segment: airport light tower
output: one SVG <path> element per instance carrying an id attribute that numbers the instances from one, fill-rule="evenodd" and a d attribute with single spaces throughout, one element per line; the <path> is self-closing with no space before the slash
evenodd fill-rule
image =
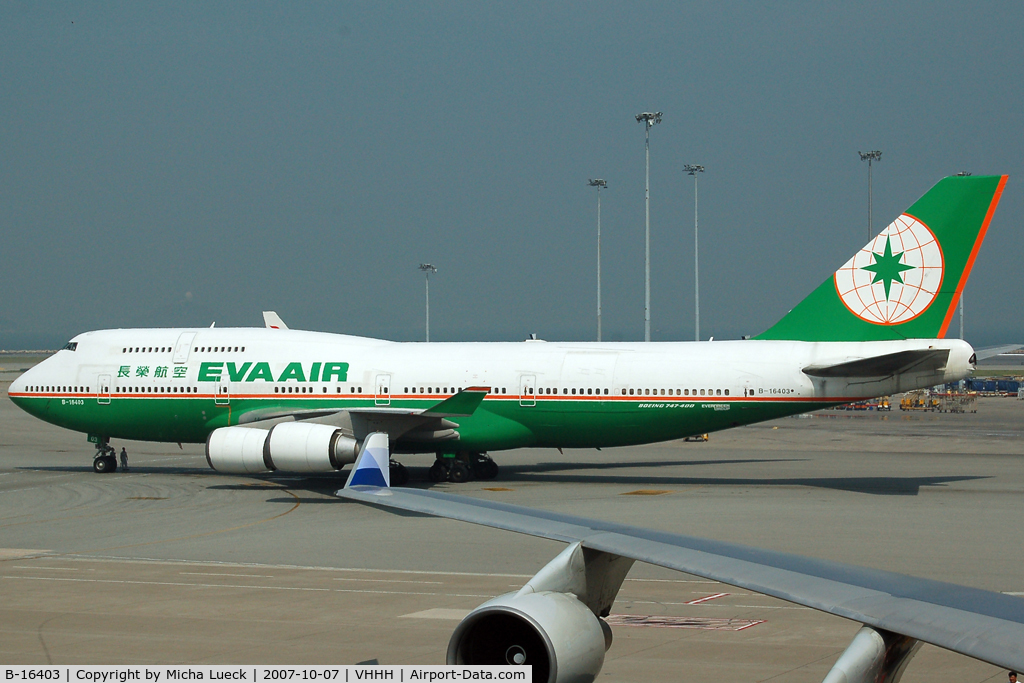
<path id="1" fill-rule="evenodd" d="M 425 291 L 426 295 L 426 325 L 426 342 L 430 343 L 430 329 L 429 306 L 429 274 L 437 272 L 437 268 L 430 264 L 423 264 L 421 263 L 418 268 L 425 273 L 425 279 L 426 287 Z"/>
<path id="2" fill-rule="evenodd" d="M 588 185 L 597 188 L 597 341 L 602 342 L 602 324 L 601 315 L 602 311 L 601 300 L 601 190 L 607 187 L 607 182 L 602 179 L 588 179 Z"/>
<path id="3" fill-rule="evenodd" d="M 695 210 L 694 217 L 695 271 L 695 341 L 700 341 L 699 322 L 699 254 L 698 227 L 698 174 L 706 171 L 702 165 L 694 165 L 688 164 L 684 166 L 683 171 L 694 178 L 694 206 Z"/>
<path id="4" fill-rule="evenodd" d="M 636 122 L 645 124 L 645 341 L 650 342 L 650 238 L 649 215 L 649 131 L 656 124 L 661 124 L 663 112 L 643 112 L 635 116 Z"/>
<path id="5" fill-rule="evenodd" d="M 869 201 L 868 241 L 870 241 L 873 234 L 872 223 L 872 161 L 880 161 L 882 152 L 877 150 L 866 152 L 859 152 L 860 160 L 868 162 L 868 179 Z"/>

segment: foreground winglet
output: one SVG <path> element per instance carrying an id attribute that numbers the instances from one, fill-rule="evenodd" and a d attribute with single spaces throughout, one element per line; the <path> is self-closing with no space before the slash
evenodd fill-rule
<path id="1" fill-rule="evenodd" d="M 345 489 L 368 486 L 369 487 L 390 488 L 390 459 L 388 434 L 380 432 L 375 432 L 368 435 L 363 442 L 363 446 L 345 485 Z"/>

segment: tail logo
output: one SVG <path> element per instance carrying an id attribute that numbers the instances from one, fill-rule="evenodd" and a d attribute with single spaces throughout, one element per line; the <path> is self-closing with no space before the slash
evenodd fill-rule
<path id="1" fill-rule="evenodd" d="M 944 273 L 944 262 L 941 247 L 931 230 L 923 222 L 908 214 L 904 214 L 891 224 L 835 273 L 834 279 L 837 292 L 846 307 L 857 317 L 867 322 L 882 325 L 893 325 L 905 323 L 917 317 L 931 305 L 940 289 Z"/>

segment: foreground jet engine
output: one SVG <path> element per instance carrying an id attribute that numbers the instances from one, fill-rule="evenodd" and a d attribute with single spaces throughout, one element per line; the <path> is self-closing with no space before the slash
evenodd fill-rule
<path id="1" fill-rule="evenodd" d="M 206 455 L 210 467 L 222 473 L 249 474 L 277 471 L 302 473 L 333 472 L 354 461 L 359 450 L 359 442 L 344 435 L 340 429 L 329 425 L 300 422 L 286 422 L 275 425 L 270 430 L 234 426 L 215 429 L 207 438 Z"/>
<path id="2" fill-rule="evenodd" d="M 447 663 L 471 665 L 532 665 L 534 680 L 540 683 L 589 683 L 597 678 L 612 640 L 611 628 L 599 617 L 607 615 L 633 560 L 584 548 L 576 542 L 550 562 L 519 591 L 494 598 L 470 613 L 457 627 L 450 641 L 447 653 Z"/>

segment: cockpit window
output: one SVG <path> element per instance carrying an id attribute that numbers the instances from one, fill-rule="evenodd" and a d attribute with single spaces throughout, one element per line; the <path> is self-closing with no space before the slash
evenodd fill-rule
<path id="1" fill-rule="evenodd" d="M 77 348 L 77 342 L 69 342 L 60 350 L 64 350 L 75 351 Z"/>

